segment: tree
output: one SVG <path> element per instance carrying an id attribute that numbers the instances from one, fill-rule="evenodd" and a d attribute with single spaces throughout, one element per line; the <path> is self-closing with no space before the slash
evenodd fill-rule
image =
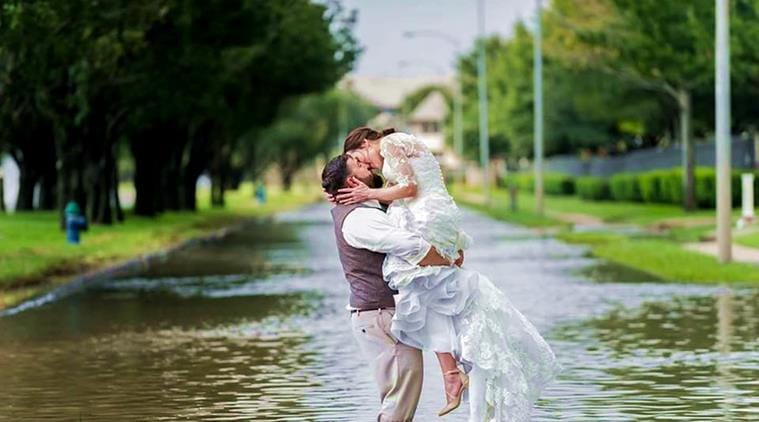
<path id="1" fill-rule="evenodd" d="M 284 104 L 277 118 L 272 125 L 261 132 L 258 144 L 269 145 L 268 159 L 277 163 L 282 173 L 284 189 L 289 189 L 296 171 L 317 156 L 326 154 L 340 146 L 336 140 L 341 133 L 341 126 L 350 127 L 362 124 L 375 114 L 376 110 L 365 102 L 346 92 L 334 90 L 324 94 L 315 94 L 304 96 Z"/>
<path id="2" fill-rule="evenodd" d="M 590 2 L 579 2 L 572 0 L 556 0 L 549 16 L 558 26 L 551 41 L 561 46 L 553 50 L 574 63 L 587 65 L 614 75 L 620 79 L 670 98 L 679 112 L 678 124 L 683 153 L 684 180 L 684 208 L 695 209 L 694 183 L 694 160 L 692 140 L 692 97 L 695 89 L 710 84 L 713 79 L 714 45 L 714 5 L 707 2 L 663 2 L 652 0 L 594 0 Z"/>
<path id="3" fill-rule="evenodd" d="M 20 210 L 31 209 L 34 187 L 41 181 L 41 207 L 51 209 L 58 203 L 59 209 L 69 200 L 75 200 L 86 210 L 92 222 L 111 223 L 111 206 L 115 202 L 118 215 L 120 210 L 116 193 L 114 144 L 119 138 L 119 124 L 124 112 L 115 93 L 124 78 L 122 60 L 140 47 L 139 38 L 144 23 L 158 16 L 159 4 L 145 1 L 112 1 L 97 4 L 79 0 L 67 2 L 15 0 L 5 3 L 0 15 L 0 60 L 2 64 L 0 82 L 3 92 L 0 114 L 4 121 L 2 137 L 22 170 L 18 206 Z"/>
<path id="4" fill-rule="evenodd" d="M 20 209 L 32 209 L 35 186 L 41 186 L 43 207 L 62 206 L 69 200 L 76 200 L 94 223 L 107 223 L 122 216 L 117 193 L 118 178 L 117 153 L 126 142 L 133 156 L 137 214 L 154 215 L 165 209 L 195 209 L 195 182 L 202 171 L 210 171 L 214 185 L 213 204 L 222 206 L 224 191 L 243 171 L 244 142 L 255 142 L 255 138 L 245 136 L 272 121 L 281 103 L 290 97 L 328 89 L 350 68 L 358 51 L 350 32 L 354 18 L 333 1 L 317 4 L 307 0 L 264 1 L 260 0 L 120 0 L 92 1 L 10 0 L 0 10 L 0 144 L 21 166 Z"/>
<path id="5" fill-rule="evenodd" d="M 138 61 L 136 73 L 142 76 L 133 91 L 132 103 L 139 109 L 133 116 L 132 152 L 136 161 L 135 180 L 137 191 L 136 212 L 149 215 L 159 212 L 167 205 L 172 208 L 177 197 L 186 198 L 181 207 L 194 208 L 194 183 L 201 171 L 209 169 L 212 181 L 212 204 L 222 206 L 224 193 L 234 170 L 230 166 L 234 152 L 241 150 L 254 151 L 259 148 L 244 142 L 258 142 L 250 135 L 273 119 L 281 103 L 290 97 L 327 88 L 335 83 L 351 66 L 357 51 L 349 30 L 352 20 L 344 17 L 336 2 L 322 5 L 305 0 L 292 0 L 277 2 L 255 1 L 196 1 L 171 2 L 165 18 L 148 32 L 149 53 Z M 171 194 L 173 186 L 184 186 L 184 195 Z"/>
<path id="6" fill-rule="evenodd" d="M 630 133 L 625 122 L 636 121 L 639 128 L 644 123 L 637 120 L 655 114 L 652 102 L 632 95 L 630 86 L 618 82 L 596 70 L 575 68 L 559 59 L 549 56 L 544 60 L 545 124 L 545 150 L 547 154 L 569 153 L 584 149 L 614 149 L 621 140 L 627 140 L 640 133 Z M 533 44 L 532 35 L 523 23 L 515 26 L 513 35 L 508 39 L 492 38 L 485 41 L 488 61 L 488 95 L 491 107 L 489 119 L 491 149 L 494 155 L 509 156 L 516 158 L 533 156 Z M 467 118 L 468 152 L 476 151 L 478 101 L 476 89 L 475 51 L 460 60 L 464 94 L 464 108 Z"/>

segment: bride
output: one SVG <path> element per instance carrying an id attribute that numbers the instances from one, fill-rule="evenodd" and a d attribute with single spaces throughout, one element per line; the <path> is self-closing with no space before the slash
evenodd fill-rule
<path id="1" fill-rule="evenodd" d="M 470 390 L 470 421 L 516 421 L 529 420 L 532 406 L 544 387 L 553 380 L 559 369 L 553 352 L 531 323 L 512 305 L 501 290 L 482 274 L 465 268 L 451 267 L 415 267 L 402 259 L 388 255 L 384 261 L 383 274 L 390 287 L 397 290 L 395 316 L 392 323 L 392 332 L 402 342 L 411 346 L 436 352 L 444 378 L 447 404 L 440 412 L 441 417 L 457 408 L 466 389 Z M 349 204 L 374 199 L 390 204 L 386 214 L 399 225 L 419 233 L 450 261 L 463 262 L 463 252 L 471 243 L 469 236 L 461 230 L 459 209 L 447 191 L 439 164 L 427 147 L 413 136 L 388 129 L 381 132 L 365 127 L 353 129 L 345 140 L 344 151 L 374 170 L 381 170 L 388 183 L 387 187 L 373 189 L 360 183 L 341 190 L 335 198 L 340 203 Z"/>

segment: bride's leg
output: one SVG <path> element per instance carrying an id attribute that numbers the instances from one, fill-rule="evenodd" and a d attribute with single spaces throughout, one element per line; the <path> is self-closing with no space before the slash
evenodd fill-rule
<path id="1" fill-rule="evenodd" d="M 450 403 L 460 396 L 464 387 L 463 383 L 463 379 L 457 364 L 457 362 L 451 353 L 443 352 L 436 352 L 437 357 L 443 374 L 445 393 L 446 391 L 446 403 Z"/>

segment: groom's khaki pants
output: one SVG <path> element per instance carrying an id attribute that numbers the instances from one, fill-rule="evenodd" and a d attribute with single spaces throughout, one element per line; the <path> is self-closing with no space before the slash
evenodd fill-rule
<path id="1" fill-rule="evenodd" d="M 377 420 L 381 422 L 401 422 L 412 421 L 416 410 L 421 392 L 423 375 L 422 354 L 420 350 L 401 343 L 392 336 L 390 329 L 392 319 L 394 312 L 393 308 L 384 310 L 360 311 L 351 314 L 351 319 L 353 332 L 363 353 L 370 363 L 380 393 L 381 407 Z"/>

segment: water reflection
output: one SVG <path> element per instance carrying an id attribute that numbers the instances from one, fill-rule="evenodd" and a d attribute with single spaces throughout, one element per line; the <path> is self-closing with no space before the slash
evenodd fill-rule
<path id="1" fill-rule="evenodd" d="M 569 347 L 582 346 L 577 364 L 569 368 L 567 379 L 575 383 L 592 382 L 598 391 L 587 391 L 573 410 L 573 417 L 592 417 L 602 406 L 612 404 L 617 417 L 655 418 L 662 415 L 718 420 L 734 420 L 747 418 L 759 408 L 759 385 L 755 382 L 759 370 L 759 337 L 757 308 L 759 294 L 756 290 L 743 292 L 739 296 L 732 290 L 723 289 L 710 296 L 676 297 L 666 301 L 646 303 L 635 309 L 619 308 L 602 317 L 564 327 L 560 338 Z"/>
<path id="2" fill-rule="evenodd" d="M 233 235 L 173 254 L 149 268 L 0 320 L 0 420 L 169 420 L 355 421 L 374 420 L 378 394 L 350 332 L 344 306 L 349 295 L 336 254 L 328 210 L 322 206 L 284 215 L 276 222 L 250 225 Z M 558 383 L 550 388 L 537 406 L 534 420 L 625 420 L 638 419 L 731 420 L 750 419 L 759 407 L 756 375 L 759 371 L 758 289 L 651 283 L 640 275 L 601 270 L 603 283 L 590 282 L 582 269 L 599 267 L 584 250 L 467 212 L 464 226 L 477 241 L 465 264 L 488 274 L 547 336 L 565 369 Z M 425 382 L 417 420 L 432 421 L 444 400 L 439 370 L 433 355 L 425 355 Z M 465 408 L 445 418 L 449 421 L 466 421 Z"/>

